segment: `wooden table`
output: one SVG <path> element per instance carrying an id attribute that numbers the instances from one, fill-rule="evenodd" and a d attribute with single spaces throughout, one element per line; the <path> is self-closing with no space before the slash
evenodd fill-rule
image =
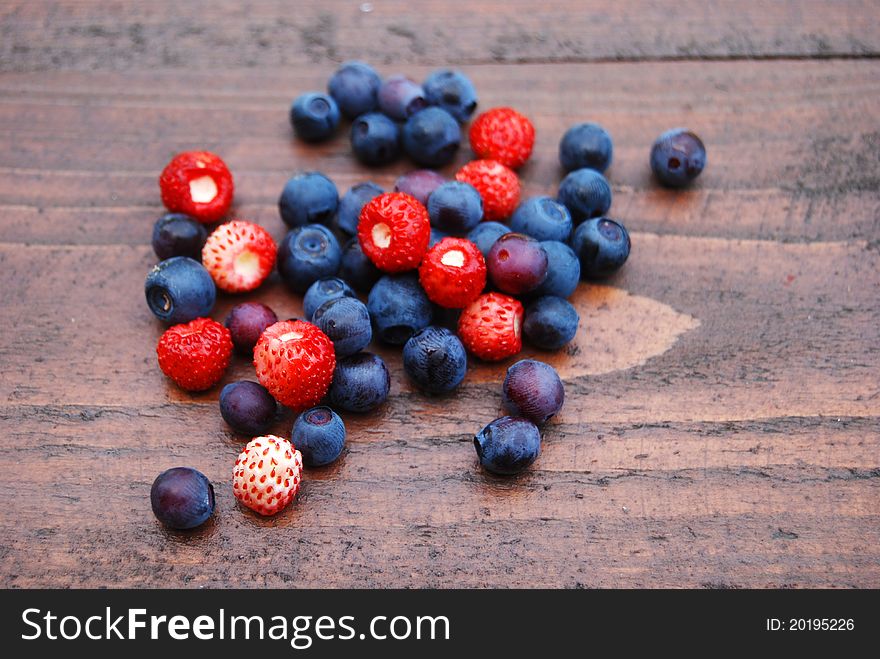
<path id="1" fill-rule="evenodd" d="M 0 4 L 0 263 L 0 408 L 4 485 L 0 490 L 0 586 L 667 587 L 880 587 L 880 35 L 880 2 L 870 1 L 698 2 L 497 2 L 345 2 L 122 2 L 21 0 Z M 632 230 L 633 257 L 607 286 L 582 285 L 575 299 L 583 318 L 575 347 L 552 359 L 567 380 L 565 412 L 546 429 L 543 452 L 532 470 L 518 478 L 496 479 L 478 469 L 470 436 L 500 412 L 500 367 L 474 365 L 458 396 L 435 400 L 411 391 L 395 351 L 379 347 L 394 374 L 391 397 L 376 414 L 344 417 L 350 430 L 346 455 L 329 469 L 309 470 L 298 502 L 276 518 L 261 519 L 237 507 L 231 492 L 231 466 L 243 443 L 221 422 L 215 389 L 195 397 L 181 392 L 158 371 L 154 346 L 163 329 L 143 303 L 142 280 L 155 259 L 148 242 L 153 222 L 161 212 L 156 176 L 174 152 L 203 147 L 223 155 L 236 176 L 236 215 L 262 223 L 278 240 L 285 232 L 275 204 L 284 181 L 296 170 L 322 169 L 343 189 L 369 178 L 388 188 L 408 163 L 370 171 L 354 163 L 346 137 L 320 147 L 293 140 L 286 114 L 292 97 L 323 86 L 339 61 L 355 57 L 419 79 L 440 64 L 461 67 L 478 85 L 481 108 L 510 104 L 534 118 L 538 133 L 534 158 L 521 172 L 526 194 L 554 193 L 560 177 L 555 148 L 566 126 L 589 119 L 607 126 L 615 141 L 612 213 Z M 147 496 L 154 476 L 173 465 L 195 465 L 214 481 L 219 504 L 215 519 L 194 533 L 167 534 L 152 517 Z M 708 145 L 709 165 L 695 188 L 666 192 L 651 182 L 647 160 L 651 142 L 662 130 L 682 124 L 695 129 Z M 263 299 L 287 317 L 302 308 L 275 278 L 261 291 L 239 298 L 222 295 L 213 316 L 220 319 L 240 299 Z M 223 382 L 253 376 L 252 366 L 237 358 Z M 293 418 L 287 412 L 273 430 L 286 436 Z M 447 174 L 471 156 L 465 147 Z"/>

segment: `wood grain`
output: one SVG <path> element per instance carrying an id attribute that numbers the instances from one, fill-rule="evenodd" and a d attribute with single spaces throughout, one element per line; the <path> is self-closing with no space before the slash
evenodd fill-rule
<path id="1" fill-rule="evenodd" d="M 880 587 L 880 132 L 880 69 L 875 2 L 696 3 L 689 0 L 632 5 L 594 1 L 549 3 L 540 15 L 513 4 L 479 0 L 463 13 L 448 3 L 425 2 L 416 14 L 399 2 L 377 2 L 369 15 L 353 3 L 247 3 L 206 3 L 7 2 L 0 11 L 0 278 L 0 451 L 18 486 L 0 488 L 0 587 L 88 586 L 397 587 Z M 564 354 L 543 354 L 565 377 L 567 407 L 545 430 L 542 454 L 530 472 L 507 480 L 478 469 L 471 434 L 502 412 L 498 382 L 506 365 L 472 364 L 457 395 L 430 398 L 414 391 L 401 369 L 399 351 L 375 344 L 393 372 L 390 400 L 373 414 L 345 415 L 349 438 L 343 458 L 327 468 L 308 470 L 297 504 L 268 521 L 238 507 L 231 494 L 230 469 L 245 440 L 228 430 L 217 412 L 218 388 L 193 396 L 180 391 L 157 370 L 154 346 L 163 329 L 143 305 L 143 277 L 154 260 L 148 236 L 160 208 L 155 177 L 173 152 L 196 147 L 219 151 L 234 170 L 237 214 L 260 222 L 278 239 L 286 232 L 274 205 L 285 178 L 298 169 L 323 169 L 343 188 L 370 177 L 388 188 L 407 162 L 371 172 L 353 163 L 345 137 L 316 148 L 293 141 L 285 113 L 295 93 L 322 86 L 335 61 L 356 56 L 420 77 L 436 65 L 462 64 L 478 85 L 482 107 L 511 104 L 533 116 L 539 132 L 534 158 L 522 172 L 527 194 L 553 193 L 560 177 L 555 150 L 560 133 L 575 120 L 599 120 L 615 137 L 613 213 L 631 228 L 634 253 L 625 268 L 603 286 L 582 284 L 574 299 L 583 319 L 577 340 Z M 196 466 L 215 483 L 218 515 L 194 533 L 168 533 L 151 516 L 147 494 L 155 474 L 178 463 Z M 694 127 L 709 145 L 709 166 L 694 189 L 677 193 L 659 190 L 647 175 L 647 149 L 657 133 L 678 123 Z M 220 320 L 241 299 L 263 299 L 285 317 L 301 313 L 301 299 L 288 293 L 275 275 L 257 294 L 220 297 L 213 315 Z M 248 361 L 236 357 L 223 382 L 255 377 Z M 294 416 L 281 410 L 272 431 L 287 435 Z"/>

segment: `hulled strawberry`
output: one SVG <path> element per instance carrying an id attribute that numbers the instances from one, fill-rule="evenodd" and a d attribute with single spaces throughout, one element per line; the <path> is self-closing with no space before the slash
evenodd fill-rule
<path id="1" fill-rule="evenodd" d="M 520 168 L 531 155 L 535 139 L 535 128 L 529 119 L 512 108 L 500 107 L 491 109 L 479 115 L 472 123 L 469 134 L 471 148 L 479 158 L 492 159 L 512 169 Z"/>
<path id="2" fill-rule="evenodd" d="M 316 325 L 300 320 L 279 321 L 268 327 L 261 335 L 254 349 L 254 364 L 259 381 L 279 402 L 299 412 L 315 405 L 324 397 L 331 383 L 336 362 L 334 348 L 330 339 Z"/>
<path id="3" fill-rule="evenodd" d="M 202 391 L 214 386 L 222 377 L 229 363 L 233 347 L 229 330 L 221 324 L 209 318 L 198 318 L 190 322 L 173 326 L 164 332 L 157 345 L 157 355 L 161 370 L 179 386 L 188 391 Z"/>
<path id="4" fill-rule="evenodd" d="M 219 225 L 209 236 L 202 250 L 202 261 L 218 288 L 228 292 L 235 293 L 251 291 L 260 286 L 271 273 L 275 263 L 277 251 L 275 242 L 269 233 L 259 225 L 241 220 L 236 220 Z"/>
<path id="5" fill-rule="evenodd" d="M 171 160 L 160 175 L 159 184 L 163 203 L 169 211 L 183 213 L 196 219 L 203 223 L 212 223 L 221 219 L 229 210 L 232 204 L 234 187 L 231 172 L 221 158 L 215 154 L 205 151 L 193 151 L 179 154 Z"/>
<path id="6" fill-rule="evenodd" d="M 408 194 L 396 192 L 382 194 L 369 201 L 361 210 L 358 226 L 358 238 L 364 254 L 382 271 L 392 273 L 407 271 L 417 268 L 428 248 L 430 233 L 429 215 L 424 205 Z"/>
<path id="7" fill-rule="evenodd" d="M 260 514 L 267 516 L 277 514 L 290 503 L 298 492 L 302 478 L 302 456 L 287 439 L 270 435 L 253 438 L 238 456 L 233 471 L 233 494 L 242 504 Z"/>
<path id="8" fill-rule="evenodd" d="M 519 202 L 520 194 L 520 183 L 516 173 L 504 165 L 494 160 L 474 160 L 463 166 L 454 176 L 457 180 L 471 184 L 479 192 L 482 199 L 485 220 L 498 220 L 506 218 L 512 214 Z"/>
<path id="9" fill-rule="evenodd" d="M 523 306 L 517 299 L 493 291 L 480 296 L 461 312 L 458 325 L 458 332 L 463 344 L 472 354 L 486 361 L 498 361 L 516 354 L 522 349 L 521 331 L 523 316 Z"/>
<path id="10" fill-rule="evenodd" d="M 483 256 L 476 245 L 467 239 L 446 237 L 428 251 L 419 269 L 420 282 L 428 297 L 434 303 L 447 308 L 463 308 L 475 300 L 485 288 L 487 273 L 486 263 Z"/>

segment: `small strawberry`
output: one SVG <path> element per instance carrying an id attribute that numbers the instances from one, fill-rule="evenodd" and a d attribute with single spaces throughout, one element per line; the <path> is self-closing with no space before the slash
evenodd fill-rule
<path id="1" fill-rule="evenodd" d="M 241 219 L 219 225 L 209 236 L 202 250 L 202 261 L 218 288 L 227 292 L 236 293 L 254 290 L 270 275 L 275 263 L 277 250 L 275 242 L 267 231 L 258 225 Z"/>
<path id="2" fill-rule="evenodd" d="M 361 211 L 358 226 L 358 238 L 363 251 L 370 260 L 382 271 L 390 273 L 401 272 L 417 268 L 428 248 L 430 233 L 429 215 L 424 205 L 408 194 L 396 192 L 382 194 L 374 198 L 365 205 Z"/>
<path id="3" fill-rule="evenodd" d="M 229 330 L 221 324 L 209 318 L 198 318 L 188 323 L 176 325 L 166 330 L 158 342 L 157 351 L 158 360 L 161 370 L 179 386 L 188 391 L 201 391 L 211 388 L 221 379 L 229 363 L 233 346 Z"/>
<path id="4" fill-rule="evenodd" d="M 446 237 L 428 251 L 419 269 L 420 282 L 428 297 L 434 303 L 447 308 L 463 308 L 475 300 L 485 288 L 487 273 L 484 257 L 475 244 L 468 240 L 460 238 Z"/>
<path id="5" fill-rule="evenodd" d="M 535 138 L 535 128 L 528 118 L 509 107 L 501 107 L 491 109 L 477 116 L 470 128 L 469 137 L 472 150 L 479 158 L 493 159 L 513 169 L 521 167 L 531 155 Z"/>
<path id="6" fill-rule="evenodd" d="M 464 346 L 477 357 L 486 361 L 498 361 L 516 354 L 522 349 L 521 331 L 523 316 L 523 306 L 519 301 L 509 296 L 494 292 L 490 292 L 479 297 L 463 310 L 458 322 L 458 332 Z"/>
<path id="7" fill-rule="evenodd" d="M 327 392 L 331 383 L 336 362 L 334 347 L 330 339 L 316 325 L 300 320 L 288 320 L 275 323 L 264 330 L 254 349 L 254 364 L 259 381 L 280 403 L 300 412 L 317 404 Z"/>
<path id="8" fill-rule="evenodd" d="M 463 166 L 455 175 L 456 180 L 471 184 L 479 192 L 483 202 L 485 220 L 499 220 L 508 217 L 512 214 L 519 202 L 520 192 L 520 184 L 517 175 L 509 168 L 495 160 L 474 160 Z"/>
<path id="9" fill-rule="evenodd" d="M 272 435 L 253 438 L 238 456 L 233 471 L 233 494 L 242 504 L 260 514 L 267 516 L 277 514 L 290 503 L 298 492 L 302 478 L 302 457 L 300 451 L 296 450 L 288 440 Z"/>
<path id="10" fill-rule="evenodd" d="M 159 184 L 163 203 L 169 211 L 183 213 L 207 224 L 218 221 L 229 211 L 233 197 L 233 180 L 229 169 L 220 157 L 207 151 L 183 152 L 174 157 L 164 169 L 159 179 Z"/>

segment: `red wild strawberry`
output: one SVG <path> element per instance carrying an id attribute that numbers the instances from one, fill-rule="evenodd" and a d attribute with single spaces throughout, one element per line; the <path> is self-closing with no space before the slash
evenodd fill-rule
<path id="1" fill-rule="evenodd" d="M 233 495 L 244 505 L 262 515 L 273 515 L 281 511 L 293 500 L 299 489 L 302 477 L 302 457 L 300 451 L 296 450 L 288 440 L 271 435 L 254 438 L 248 443 L 238 457 L 233 470 Z"/>
<path id="2" fill-rule="evenodd" d="M 446 237 L 428 251 L 419 269 L 420 282 L 428 297 L 434 303 L 447 308 L 463 308 L 475 300 L 485 288 L 487 273 L 484 257 L 475 244 L 468 240 L 460 238 Z"/>
<path id="3" fill-rule="evenodd" d="M 271 273 L 275 263 L 277 250 L 275 242 L 267 231 L 258 225 L 241 219 L 219 225 L 209 236 L 202 250 L 202 261 L 219 289 L 232 293 L 251 291 L 258 287 Z"/>
<path id="4" fill-rule="evenodd" d="M 259 381 L 280 403 L 300 412 L 317 404 L 327 392 L 331 383 L 336 362 L 334 348 L 330 339 L 316 325 L 300 320 L 289 320 L 275 323 L 264 330 L 254 349 L 254 364 Z"/>
<path id="5" fill-rule="evenodd" d="M 471 148 L 479 158 L 493 159 L 510 168 L 516 169 L 522 166 L 531 155 L 535 138 L 535 129 L 530 120 L 512 108 L 500 107 L 491 109 L 479 115 L 472 123 L 469 134 Z"/>
<path id="6" fill-rule="evenodd" d="M 522 349 L 521 331 L 523 316 L 523 307 L 519 301 L 511 297 L 495 292 L 491 292 L 481 296 L 464 309 L 459 319 L 458 332 L 464 346 L 477 357 L 486 361 L 498 361 L 516 354 Z"/>
<path id="7" fill-rule="evenodd" d="M 171 160 L 160 175 L 159 184 L 163 203 L 169 211 L 183 213 L 207 224 L 220 220 L 228 211 L 232 203 L 233 195 L 233 180 L 229 169 L 220 157 L 206 150 L 180 153 Z"/>
<path id="8" fill-rule="evenodd" d="M 361 211 L 358 226 L 358 238 L 363 251 L 370 260 L 382 271 L 392 273 L 407 271 L 417 268 L 428 248 L 430 233 L 429 215 L 425 207 L 413 197 L 405 193 L 384 193 L 374 198 L 365 205 Z"/>
<path id="9" fill-rule="evenodd" d="M 495 160 L 474 160 L 463 166 L 455 175 L 456 180 L 471 184 L 479 192 L 483 202 L 485 220 L 498 220 L 506 218 L 512 214 L 519 202 L 520 192 L 520 184 L 517 175 L 509 168 Z"/>
<path id="10" fill-rule="evenodd" d="M 211 388 L 221 379 L 229 363 L 233 346 L 229 330 L 221 324 L 209 318 L 198 318 L 188 323 L 176 325 L 165 331 L 158 342 L 157 351 L 158 360 L 161 370 L 179 386 L 188 391 L 201 391 Z"/>

